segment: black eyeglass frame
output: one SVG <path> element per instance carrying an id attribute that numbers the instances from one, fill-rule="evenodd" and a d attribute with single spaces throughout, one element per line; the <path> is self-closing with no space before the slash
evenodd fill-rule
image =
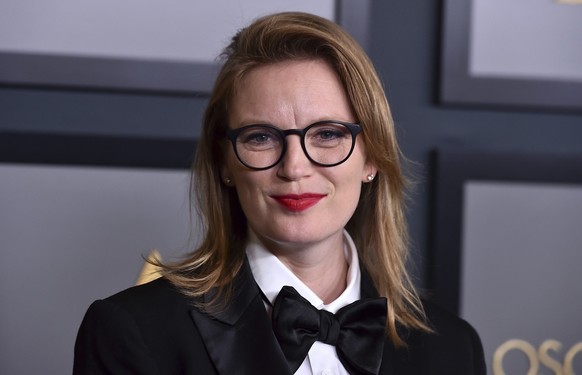
<path id="1" fill-rule="evenodd" d="M 291 129 L 283 130 L 271 124 L 252 124 L 244 126 L 240 128 L 227 130 L 226 136 L 230 141 L 233 147 L 235 154 L 240 162 L 249 169 L 258 170 L 264 170 L 269 169 L 280 163 L 284 156 L 287 150 L 287 135 L 296 135 L 300 136 L 300 143 L 304 153 L 310 162 L 323 167 L 332 167 L 343 163 L 349 159 L 355 147 L 356 141 L 356 137 L 362 130 L 361 125 L 357 123 L 352 123 L 335 120 L 324 120 L 313 123 L 302 129 Z M 329 164 L 324 164 L 316 161 L 308 154 L 305 144 L 305 135 L 311 128 L 323 124 L 335 124 L 345 126 L 349 131 L 352 136 L 352 144 L 346 157 L 337 163 Z M 268 128 L 273 130 L 280 135 L 283 141 L 283 145 L 280 156 L 273 164 L 266 167 L 254 167 L 244 162 L 240 156 L 237 149 L 236 142 L 238 135 L 246 129 L 258 126 Z"/>

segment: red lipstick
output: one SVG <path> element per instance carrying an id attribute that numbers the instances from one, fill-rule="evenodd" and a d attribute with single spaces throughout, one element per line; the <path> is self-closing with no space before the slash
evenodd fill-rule
<path id="1" fill-rule="evenodd" d="M 285 208 L 290 211 L 296 212 L 300 212 L 305 210 L 313 206 L 326 196 L 325 194 L 306 193 L 304 194 L 292 194 L 280 195 L 272 196 L 279 204 Z"/>

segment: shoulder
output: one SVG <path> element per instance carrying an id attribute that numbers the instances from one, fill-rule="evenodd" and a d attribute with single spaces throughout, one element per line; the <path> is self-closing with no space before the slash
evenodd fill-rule
<path id="1" fill-rule="evenodd" d="M 485 374 L 485 363 L 482 345 L 478 333 L 467 321 L 428 301 L 423 300 L 423 304 L 428 320 L 429 325 L 433 331 L 432 333 L 421 332 L 416 330 L 404 330 L 403 338 L 407 344 L 408 348 L 399 350 L 405 361 L 415 366 L 427 366 L 426 374 L 438 374 L 442 373 L 453 374 Z M 436 373 L 433 369 L 439 369 Z"/>
<path id="2" fill-rule="evenodd" d="M 129 288 L 104 299 L 96 301 L 89 308 L 87 315 L 97 317 L 96 321 L 101 325 L 109 323 L 115 325 L 120 323 L 133 325 L 147 336 L 151 335 L 158 338 L 174 329 L 179 330 L 186 326 L 191 325 L 190 311 L 196 308 L 196 300 L 187 297 L 165 278 L 160 278 L 149 283 Z"/>
<path id="3" fill-rule="evenodd" d="M 452 339 L 457 340 L 468 340 L 472 343 L 475 341 L 480 341 L 478 334 L 472 325 L 465 320 L 429 301 L 423 301 L 423 305 L 429 322 L 429 324 L 434 331 L 432 337 L 439 337 L 440 340 L 448 340 Z"/>
<path id="4" fill-rule="evenodd" d="M 149 283 L 129 288 L 104 299 L 93 302 L 87 311 L 84 323 L 94 322 L 102 326 L 110 325 L 114 329 L 118 324 L 130 325 L 140 329 L 147 327 L 147 332 L 155 332 L 157 327 L 161 325 L 168 327 L 168 322 L 178 323 L 189 320 L 189 311 L 195 308 L 195 301 L 186 297 L 165 278 L 160 278 Z"/>
<path id="5" fill-rule="evenodd" d="M 115 371 L 121 368 L 132 368 L 137 373 L 177 373 L 175 366 L 190 367 L 208 365 L 209 361 L 201 361 L 205 356 L 204 344 L 191 317 L 191 310 L 195 309 L 195 301 L 186 297 L 168 281 L 162 278 L 146 284 L 130 288 L 107 298 L 93 302 L 86 313 L 78 333 L 75 348 L 75 373 L 95 373 L 89 368 L 99 368 L 104 365 L 110 373 L 125 373 Z"/>
<path id="6" fill-rule="evenodd" d="M 189 310 L 195 306 L 196 301 L 188 298 L 183 294 L 172 284 L 166 278 L 158 278 L 158 279 L 142 285 L 132 287 L 115 294 L 105 299 L 104 301 L 114 304 L 128 311 L 136 314 L 145 310 L 149 311 L 156 310 L 184 309 Z"/>

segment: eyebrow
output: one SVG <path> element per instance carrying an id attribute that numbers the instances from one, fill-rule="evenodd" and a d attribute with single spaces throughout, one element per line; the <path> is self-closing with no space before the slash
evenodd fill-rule
<path id="1" fill-rule="evenodd" d="M 359 122 L 352 120 L 341 120 L 337 118 L 329 117 L 323 117 L 319 119 L 311 122 L 310 122 L 302 127 L 298 127 L 295 129 L 302 129 L 311 125 L 318 123 L 330 122 L 337 123 L 342 123 L 359 124 Z M 277 124 L 270 122 L 257 120 L 259 121 L 241 121 L 237 127 L 238 128 L 253 125 L 266 125 L 275 127 L 280 129 L 284 129 Z M 293 129 L 292 127 L 288 129 Z"/>

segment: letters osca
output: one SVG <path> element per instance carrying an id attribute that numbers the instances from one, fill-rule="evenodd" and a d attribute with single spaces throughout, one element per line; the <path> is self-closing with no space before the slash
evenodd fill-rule
<path id="1" fill-rule="evenodd" d="M 579 375 L 582 375 L 582 354 L 577 362 L 575 362 L 575 357 L 582 352 L 582 342 L 578 342 L 569 348 L 563 349 L 563 344 L 556 340 L 549 339 L 541 343 L 537 349 L 530 343 L 524 340 L 518 339 L 510 339 L 498 347 L 495 352 L 493 358 L 493 375 L 519 375 L 517 374 L 509 374 L 505 372 L 503 365 L 504 358 L 508 352 L 515 350 L 520 351 L 526 356 L 530 367 L 524 375 L 537 375 L 541 373 L 546 374 L 549 372 L 556 375 L 575 375 L 577 370 Z M 565 352 L 562 360 L 559 355 L 563 352 Z"/>

